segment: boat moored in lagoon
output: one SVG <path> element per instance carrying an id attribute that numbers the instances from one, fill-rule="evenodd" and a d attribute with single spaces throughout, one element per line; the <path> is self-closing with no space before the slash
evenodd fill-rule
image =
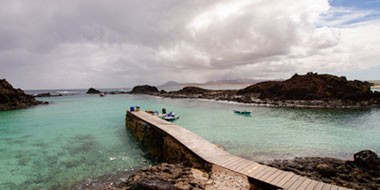
<path id="1" fill-rule="evenodd" d="M 177 115 L 173 112 L 170 112 L 166 114 L 160 114 L 159 116 L 160 118 L 165 120 L 168 121 L 173 121 L 179 119 L 179 116 Z"/>
<path id="2" fill-rule="evenodd" d="M 234 113 L 242 115 L 251 115 L 252 112 L 251 111 L 243 110 L 233 110 Z"/>

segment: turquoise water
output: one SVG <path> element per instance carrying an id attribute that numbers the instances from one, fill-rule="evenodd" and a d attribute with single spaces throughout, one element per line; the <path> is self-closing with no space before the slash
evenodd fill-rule
<path id="1" fill-rule="evenodd" d="M 143 152 L 132 136 L 126 131 L 124 126 L 125 110 L 132 105 L 139 105 L 143 109 L 160 110 L 164 107 L 169 111 L 174 111 L 182 117 L 174 123 L 190 130 L 212 142 L 221 145 L 230 153 L 254 160 L 283 159 L 292 158 L 296 156 L 325 156 L 348 159 L 352 158 L 352 154 L 364 149 L 370 149 L 380 153 L 380 109 L 358 110 L 307 109 L 292 109 L 256 107 L 237 104 L 201 100 L 169 99 L 147 96 L 123 95 L 111 95 L 101 98 L 97 95 L 79 95 L 75 96 L 54 97 L 39 99 L 52 102 L 50 105 L 36 107 L 28 109 L 0 112 L 0 189 L 65 189 L 74 183 L 89 178 L 124 170 L 147 166 L 152 163 L 146 159 Z M 253 111 L 253 115 L 249 117 L 233 114 L 232 109 L 247 109 Z"/>

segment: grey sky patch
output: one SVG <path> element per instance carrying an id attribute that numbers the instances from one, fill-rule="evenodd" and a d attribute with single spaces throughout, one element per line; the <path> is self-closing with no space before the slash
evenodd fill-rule
<path id="1" fill-rule="evenodd" d="M 380 40 L 378 36 L 380 29 L 380 21 L 375 19 L 348 24 L 350 19 L 357 19 L 362 16 L 366 17 L 372 12 L 363 10 L 357 11 L 331 8 L 327 0 L 319 1 L 309 0 L 259 1 L 243 0 L 229 1 L 225 0 L 191 1 L 162 0 L 158 1 L 138 0 L 116 0 L 111 2 L 98 0 L 72 0 L 62 1 L 40 0 L 33 1 L 13 0 L 3 0 L 0 9 L 0 78 L 7 78 L 14 86 L 27 89 L 40 88 L 129 87 L 141 83 L 160 84 L 167 81 L 190 82 L 202 82 L 210 80 L 231 79 L 240 77 L 273 79 L 286 78 L 297 72 L 301 73 L 310 71 L 339 73 L 375 67 L 380 64 Z M 353 15 L 341 16 L 345 11 Z M 338 11 L 339 17 L 333 18 Z"/>

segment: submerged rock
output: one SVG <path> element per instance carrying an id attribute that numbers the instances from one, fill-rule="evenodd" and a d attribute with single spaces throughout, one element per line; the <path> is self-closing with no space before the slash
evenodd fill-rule
<path id="1" fill-rule="evenodd" d="M 90 88 L 87 92 L 87 94 L 98 94 L 102 91 L 100 91 L 94 88 Z"/>
<path id="2" fill-rule="evenodd" d="M 159 90 L 156 88 L 158 87 L 146 85 L 142 85 L 140 86 L 135 86 L 130 93 L 133 94 L 144 94 L 159 93 Z"/>
<path id="3" fill-rule="evenodd" d="M 0 111 L 7 110 L 17 109 L 30 107 L 31 106 L 42 104 L 47 104 L 47 102 L 45 102 L 37 101 L 33 96 L 25 94 L 23 90 L 13 88 L 11 84 L 8 83 L 5 79 L 1 79 L 0 82 Z"/>

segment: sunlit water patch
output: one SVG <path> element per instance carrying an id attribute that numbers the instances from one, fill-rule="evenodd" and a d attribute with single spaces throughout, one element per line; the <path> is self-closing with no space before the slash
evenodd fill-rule
<path id="1" fill-rule="evenodd" d="M 224 147 L 228 152 L 254 160 L 283 159 L 292 158 L 296 156 L 326 156 L 339 158 L 350 159 L 354 153 L 363 149 L 371 149 L 380 153 L 380 109 L 356 110 L 310 109 L 293 109 L 256 107 L 233 103 L 224 103 L 202 100 L 170 99 L 147 96 L 123 95 L 109 95 L 103 98 L 96 95 L 82 95 L 76 96 L 55 97 L 40 99 L 53 102 L 49 105 L 20 110 L 0 112 L 0 189 L 64 189 L 81 180 L 132 168 L 147 166 L 151 163 L 144 157 L 144 153 L 134 138 L 124 129 L 125 109 L 132 105 L 138 105 L 143 109 L 160 111 L 163 107 L 180 115 L 180 119 L 173 123 L 188 129 L 210 141 Z M 254 111 L 251 117 L 234 114 L 232 109 L 245 109 Z"/>

